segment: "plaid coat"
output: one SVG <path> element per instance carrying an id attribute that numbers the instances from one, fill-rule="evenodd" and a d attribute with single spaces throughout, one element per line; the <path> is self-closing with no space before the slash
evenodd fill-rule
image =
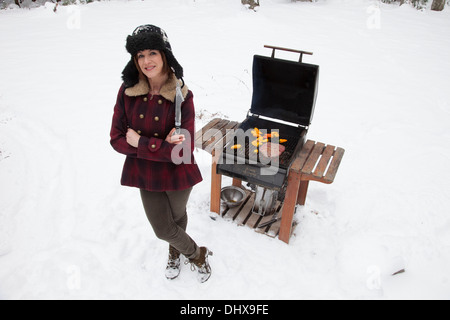
<path id="1" fill-rule="evenodd" d="M 141 81 L 133 87 L 127 88 L 122 85 L 118 94 L 113 116 L 110 134 L 112 147 L 118 152 L 127 156 L 124 165 L 121 180 L 122 185 L 153 191 L 168 191 L 183 190 L 193 186 L 203 180 L 193 155 L 195 132 L 195 113 L 193 101 L 193 94 L 184 85 L 183 92 L 185 99 L 182 105 L 182 128 L 185 129 L 186 140 L 178 147 L 165 141 L 166 137 L 175 126 L 175 107 L 174 102 L 175 98 L 176 78 L 172 77 L 160 90 L 160 95 L 152 96 L 149 92 L 147 81 Z M 141 137 L 137 148 L 130 146 L 126 140 L 127 127 L 134 129 Z M 188 150 L 189 155 L 182 154 Z M 185 160 L 178 165 L 181 159 Z"/>

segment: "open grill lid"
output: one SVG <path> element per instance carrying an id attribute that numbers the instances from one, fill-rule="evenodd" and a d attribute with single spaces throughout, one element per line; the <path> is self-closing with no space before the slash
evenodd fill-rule
<path id="1" fill-rule="evenodd" d="M 307 128 L 311 123 L 317 94 L 318 84 L 319 66 L 315 65 L 269 57 L 255 55 L 253 63 L 253 91 L 251 109 L 251 113 L 298 124 Z"/>

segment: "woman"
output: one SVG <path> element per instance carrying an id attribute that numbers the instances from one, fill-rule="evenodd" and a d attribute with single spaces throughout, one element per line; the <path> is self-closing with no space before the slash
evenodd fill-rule
<path id="1" fill-rule="evenodd" d="M 112 121 L 111 135 L 111 144 L 116 151 L 126 155 L 121 181 L 122 185 L 139 188 L 146 215 L 157 237 L 169 243 L 169 257 L 166 269 L 166 278 L 175 279 L 180 274 L 180 253 L 184 255 L 194 268 L 198 269 L 198 278 L 201 283 L 207 281 L 212 273 L 207 259 L 212 253 L 205 247 L 199 247 L 186 232 L 187 220 L 186 205 L 193 186 L 203 180 L 194 159 L 194 128 L 195 114 L 192 93 L 183 82 L 183 69 L 173 55 L 166 33 L 158 27 L 151 25 L 144 25 L 135 29 L 131 36 L 127 36 L 126 47 L 132 58 L 122 73 L 123 84 L 119 91 Z M 175 111 L 176 99 L 180 98 L 180 90 L 184 101 L 181 105 L 181 133 L 175 133 Z M 180 163 L 180 152 L 184 160 Z M 179 94 L 177 98 L 177 85 Z"/>

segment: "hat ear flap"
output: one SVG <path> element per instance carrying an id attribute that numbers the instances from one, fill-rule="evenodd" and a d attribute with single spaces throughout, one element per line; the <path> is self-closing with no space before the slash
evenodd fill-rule
<path id="1" fill-rule="evenodd" d="M 138 83 L 139 81 L 139 72 L 136 66 L 135 62 L 133 58 L 131 58 L 131 59 L 126 66 L 122 72 L 122 79 L 126 88 L 132 87 Z"/>
<path id="2" fill-rule="evenodd" d="M 169 65 L 173 70 L 175 75 L 178 79 L 181 79 L 183 76 L 183 69 L 174 56 L 170 50 L 165 50 L 166 58 Z"/>

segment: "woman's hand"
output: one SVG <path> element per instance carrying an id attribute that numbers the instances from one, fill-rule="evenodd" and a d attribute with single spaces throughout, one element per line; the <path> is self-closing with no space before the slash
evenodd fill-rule
<path id="1" fill-rule="evenodd" d="M 137 132 L 130 128 L 128 128 L 126 135 L 126 139 L 127 143 L 136 148 L 138 147 L 140 137 L 141 137 Z"/>
<path id="2" fill-rule="evenodd" d="M 180 144 L 185 140 L 185 136 L 181 134 L 177 135 L 176 133 L 174 136 L 174 133 L 176 129 L 174 128 L 173 128 L 168 135 L 165 140 L 166 141 L 172 144 L 176 144 L 176 145 Z"/>

